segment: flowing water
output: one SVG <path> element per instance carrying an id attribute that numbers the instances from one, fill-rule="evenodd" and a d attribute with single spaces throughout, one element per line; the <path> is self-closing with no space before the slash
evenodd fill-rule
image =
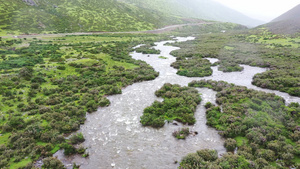
<path id="1" fill-rule="evenodd" d="M 226 151 L 223 145 L 224 141 L 219 135 L 217 131 L 213 128 L 206 126 L 206 119 L 204 106 L 206 102 L 210 102 L 215 103 L 215 98 L 216 92 L 205 88 L 198 89 L 201 94 L 202 100 L 195 113 L 195 117 L 197 121 L 195 125 L 189 126 L 191 131 L 196 131 L 200 134 L 194 136 L 190 136 L 185 140 L 177 140 L 172 136 L 172 132 L 184 126 L 179 123 L 176 125 L 171 123 L 167 124 L 161 129 L 156 129 L 149 127 L 143 127 L 139 121 L 144 109 L 149 106 L 156 100 L 163 101 L 155 96 L 154 92 L 162 87 L 165 83 L 178 84 L 182 86 L 186 86 L 193 80 L 209 79 L 216 80 L 221 80 L 259 90 L 274 93 L 285 98 L 287 102 L 300 102 L 300 98 L 290 96 L 285 93 L 269 90 L 259 88 L 251 84 L 252 79 L 255 74 L 264 72 L 267 69 L 242 65 L 245 69 L 241 72 L 224 73 L 217 70 L 217 67 L 212 67 L 213 71 L 213 75 L 209 77 L 199 78 L 190 78 L 176 75 L 177 70 L 169 66 L 177 59 L 169 54 L 170 52 L 180 48 L 164 45 L 169 42 L 193 40 L 193 37 L 182 38 L 180 37 L 170 41 L 157 42 L 155 48 L 161 50 L 161 55 L 147 55 L 135 52 L 131 54 L 133 58 L 145 61 L 161 74 L 155 80 L 132 84 L 124 89 L 120 95 L 107 96 L 111 103 L 110 107 L 99 108 L 98 111 L 87 115 L 87 119 L 84 125 L 81 126 L 80 132 L 82 132 L 86 140 L 83 144 L 87 147 L 90 156 L 84 159 L 79 156 L 64 157 L 62 151 L 58 151 L 54 156 L 58 156 L 68 168 L 72 168 L 73 161 L 80 165 L 84 169 L 128 168 L 137 169 L 143 168 L 152 169 L 160 169 L 177 168 L 178 166 L 174 161 L 180 161 L 183 156 L 196 150 L 208 148 L 216 149 L 220 155 Z M 218 59 L 206 58 L 214 63 Z M 159 56 L 167 57 L 167 59 L 160 59 Z"/>

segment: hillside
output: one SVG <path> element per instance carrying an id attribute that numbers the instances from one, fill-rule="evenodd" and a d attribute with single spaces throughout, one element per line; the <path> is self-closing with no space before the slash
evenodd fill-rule
<path id="1" fill-rule="evenodd" d="M 231 22 L 240 24 L 245 25 L 251 27 L 263 24 L 263 22 L 251 18 L 239 12 L 229 8 L 219 3 L 212 0 L 154 0 L 142 0 L 144 1 L 136 0 L 120 0 L 118 1 L 126 2 L 148 9 L 154 9 L 159 11 L 168 15 L 177 16 L 187 18 L 197 18 L 209 20 L 213 20 L 225 22 Z"/>
<path id="2" fill-rule="evenodd" d="M 134 31 L 149 30 L 169 25 L 191 22 L 196 22 L 190 18 L 198 19 L 202 19 L 236 23 L 252 27 L 263 23 L 262 22 L 252 19 L 213 0 L 128 0 L 37 0 L 0 0 L 0 35 L 10 34 L 45 33 L 80 32 L 107 31 Z"/>
<path id="3" fill-rule="evenodd" d="M 300 4 L 296 6 L 290 10 L 283 14 L 271 21 L 271 22 L 275 22 L 287 20 L 299 20 L 300 18 Z"/>
<path id="4" fill-rule="evenodd" d="M 170 24 L 182 23 L 181 19 L 171 18 L 166 16 L 162 13 L 148 9 L 144 9 L 128 4 L 114 0 L 65 0 L 0 0 L 0 28 L 9 32 L 14 31 L 22 33 L 58 32 L 103 31 L 134 31 L 154 29 L 155 28 Z"/>
<path id="5" fill-rule="evenodd" d="M 265 25 L 268 29 L 274 33 L 280 34 L 278 33 L 287 34 L 293 34 L 299 32 L 300 32 L 300 4 L 285 13 L 276 18 L 269 23 Z"/>

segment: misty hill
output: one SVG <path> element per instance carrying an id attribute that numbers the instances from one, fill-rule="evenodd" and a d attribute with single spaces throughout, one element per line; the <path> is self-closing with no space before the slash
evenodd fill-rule
<path id="1" fill-rule="evenodd" d="M 124 2 L 128 2 L 135 5 L 146 9 L 157 10 L 168 15 L 187 18 L 198 18 L 202 19 L 219 21 L 236 23 L 252 27 L 259 25 L 264 23 L 264 22 L 253 19 L 239 12 L 227 7 L 223 5 L 218 2 L 211 0 L 141 0 L 118 0 Z"/>
<path id="2" fill-rule="evenodd" d="M 269 23 L 265 25 L 268 29 L 274 33 L 292 34 L 295 33 L 300 32 L 300 4 L 280 16 L 276 18 Z"/>
<path id="3" fill-rule="evenodd" d="M 38 33 L 47 31 L 62 32 L 98 31 L 133 31 L 154 29 L 155 28 L 170 24 L 183 23 L 179 18 L 172 18 L 167 16 L 160 12 L 142 8 L 115 0 L 21 0 L 0 0 L 0 29 L 3 29 L 7 31 L 18 31 L 24 33 Z"/>

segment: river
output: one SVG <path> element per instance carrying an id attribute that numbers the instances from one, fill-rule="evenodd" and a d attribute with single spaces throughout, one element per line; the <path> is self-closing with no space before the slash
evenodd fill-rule
<path id="1" fill-rule="evenodd" d="M 83 144 L 87 149 L 90 156 L 84 160 L 79 155 L 68 157 L 64 157 L 62 151 L 58 151 L 54 156 L 58 156 L 68 168 L 72 168 L 73 161 L 81 165 L 81 169 L 98 169 L 117 168 L 124 169 L 128 168 L 133 169 L 139 169 L 143 168 L 150 169 L 173 169 L 178 167 L 178 163 L 182 157 L 189 153 L 194 152 L 200 149 L 216 149 L 220 155 L 226 151 L 223 145 L 224 141 L 215 129 L 207 126 L 204 106 L 206 102 L 210 102 L 215 103 L 215 99 L 216 92 L 205 88 L 198 89 L 201 94 L 202 102 L 197 108 L 195 115 L 197 121 L 195 125 L 189 126 L 191 131 L 197 131 L 199 134 L 195 136 L 190 136 L 185 140 L 177 140 L 172 136 L 172 132 L 184 126 L 180 124 L 176 125 L 171 123 L 167 124 L 161 129 L 156 129 L 149 127 L 143 127 L 139 121 L 144 109 L 149 106 L 156 100 L 163 101 L 155 96 L 154 92 L 162 87 L 165 83 L 178 84 L 182 86 L 186 86 L 193 80 L 209 79 L 225 81 L 257 90 L 274 93 L 285 98 L 287 103 L 292 102 L 300 102 L 300 98 L 289 96 L 288 94 L 276 91 L 263 89 L 252 85 L 251 82 L 254 75 L 265 71 L 267 69 L 242 65 L 245 69 L 241 72 L 224 73 L 217 70 L 217 67 L 212 67 L 213 71 L 213 75 L 208 77 L 200 78 L 190 78 L 176 75 L 177 70 L 171 67 L 170 64 L 176 61 L 176 58 L 170 55 L 170 52 L 180 48 L 164 45 L 169 42 L 193 40 L 193 37 L 179 37 L 171 41 L 157 42 L 155 48 L 161 51 L 161 55 L 150 55 L 133 52 L 131 55 L 135 59 L 143 60 L 152 66 L 155 70 L 159 72 L 159 77 L 151 81 L 147 81 L 133 84 L 122 90 L 122 94 L 119 95 L 107 96 L 111 103 L 110 107 L 100 108 L 95 112 L 87 115 L 87 119 L 84 125 L 81 126 L 80 132 L 82 132 L 86 140 Z M 206 58 L 213 63 L 218 59 Z M 168 57 L 162 60 L 159 56 Z"/>

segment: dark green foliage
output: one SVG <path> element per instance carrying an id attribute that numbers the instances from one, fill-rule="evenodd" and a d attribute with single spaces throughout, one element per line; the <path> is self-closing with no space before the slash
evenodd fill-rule
<path id="1" fill-rule="evenodd" d="M 235 63 L 231 63 L 224 61 L 220 63 L 219 62 L 220 66 L 218 68 L 219 71 L 228 72 L 235 72 L 242 71 L 244 68 L 239 65 L 240 64 Z"/>
<path id="2" fill-rule="evenodd" d="M 236 147 L 237 143 L 236 140 L 229 138 L 225 140 L 224 146 L 227 150 L 228 151 L 234 151 Z"/>
<path id="3" fill-rule="evenodd" d="M 205 150 L 200 150 L 195 153 L 191 153 L 184 157 L 183 157 L 179 168 L 190 169 L 222 169 L 241 168 L 246 169 L 251 168 L 250 166 L 250 162 L 245 159 L 244 157 L 230 153 L 223 154 L 222 158 L 218 158 L 217 152 L 216 150 L 212 150 L 204 149 Z"/>
<path id="4" fill-rule="evenodd" d="M 24 67 L 22 68 L 21 68 L 19 72 L 19 76 L 27 80 L 29 80 L 30 79 L 32 75 L 34 70 L 33 69 L 32 67 Z"/>
<path id="5" fill-rule="evenodd" d="M 19 129 L 24 128 L 26 124 L 24 122 L 23 118 L 20 116 L 14 116 L 8 119 L 8 122 L 9 120 L 8 125 L 12 128 L 14 128 Z"/>
<path id="6" fill-rule="evenodd" d="M 199 150 L 198 149 L 197 154 L 201 157 L 206 161 L 214 161 L 218 159 L 218 154 L 216 150 L 202 149 L 204 150 Z"/>
<path id="7" fill-rule="evenodd" d="M 191 153 L 182 158 L 182 160 L 180 164 L 181 169 L 182 168 L 195 169 L 199 169 L 204 167 L 206 163 L 197 153 Z"/>
<path id="8" fill-rule="evenodd" d="M 141 117 L 141 123 L 145 126 L 159 127 L 163 127 L 165 119 L 166 120 L 170 121 L 174 120 L 191 125 L 195 123 L 196 121 L 194 117 L 194 113 L 198 104 L 200 103 L 201 99 L 199 95 L 197 90 L 187 87 L 181 87 L 178 85 L 174 85 L 167 83 L 161 89 L 156 91 L 155 94 L 158 97 L 163 97 L 165 101 L 161 102 L 155 101 L 151 106 L 144 109 L 144 113 Z"/>
<path id="9" fill-rule="evenodd" d="M 210 68 L 211 64 L 208 60 L 196 57 L 187 58 L 179 58 L 179 56 L 176 60 L 176 62 L 172 63 L 171 66 L 177 69 L 179 69 L 177 72 L 178 75 L 190 77 L 201 77 L 208 76 L 212 75 L 212 69 Z"/>
<path id="10" fill-rule="evenodd" d="M 84 154 L 86 149 L 87 148 L 85 148 L 82 146 L 80 146 L 80 147 L 76 149 L 76 152 L 79 154 Z"/>
<path id="11" fill-rule="evenodd" d="M 275 90 L 280 90 L 280 91 L 289 93 L 291 95 L 296 96 L 300 96 L 300 88 L 299 84 L 300 82 L 299 77 L 300 75 L 300 71 L 292 68 L 293 64 L 292 63 L 291 68 L 285 69 L 278 69 L 269 71 L 259 74 L 255 75 L 253 78 L 252 84 L 259 86 L 263 88 L 267 88 Z"/>
<path id="12" fill-rule="evenodd" d="M 154 49 L 152 45 L 148 44 L 147 44 L 145 45 L 144 45 L 136 49 L 136 52 L 144 54 L 160 54 L 160 50 L 158 50 Z"/>
<path id="13" fill-rule="evenodd" d="M 175 138 L 180 139 L 185 139 L 190 133 L 189 128 L 183 128 L 177 131 L 174 131 L 172 134 Z"/>
<path id="14" fill-rule="evenodd" d="M 101 107 L 105 107 L 110 105 L 110 101 L 105 97 L 102 97 L 99 102 L 99 104 Z"/>
<path id="15" fill-rule="evenodd" d="M 67 143 L 63 143 L 62 146 L 62 147 L 64 150 L 64 155 L 68 155 L 66 156 L 71 155 L 72 155 L 76 153 L 76 148 L 72 145 Z"/>
<path id="16" fill-rule="evenodd" d="M 43 161 L 44 164 L 42 166 L 43 169 L 55 169 L 53 168 L 58 169 L 65 169 L 65 168 L 62 162 L 57 159 L 58 158 L 52 157 L 47 157 L 49 158 L 45 158 Z"/>
<path id="17" fill-rule="evenodd" d="M 56 68 L 60 70 L 65 70 L 66 68 L 67 67 L 63 66 L 60 65 Z"/>
<path id="18" fill-rule="evenodd" d="M 76 133 L 78 134 L 74 134 L 70 137 L 69 141 L 70 140 L 72 144 L 76 144 L 84 142 L 85 140 L 82 133 Z"/>
<path id="19" fill-rule="evenodd" d="M 225 140 L 225 146 L 228 151 L 233 151 L 237 146 L 237 150 L 239 158 L 243 158 L 255 161 L 255 165 L 260 167 L 265 166 L 270 166 L 272 162 L 276 161 L 276 166 L 282 165 L 280 163 L 290 166 L 297 164 L 293 160 L 297 156 L 299 156 L 299 152 L 295 151 L 299 143 L 294 142 L 291 140 L 298 141 L 296 136 L 298 131 L 297 127 L 299 122 L 299 113 L 300 111 L 298 103 L 293 103 L 288 106 L 284 105 L 284 100 L 280 97 L 275 95 L 248 89 L 246 87 L 236 86 L 223 82 L 200 80 L 202 81 L 193 81 L 188 85 L 192 87 L 207 87 L 218 91 L 217 96 L 217 102 L 220 106 L 216 106 L 209 104 L 206 114 L 207 114 L 207 124 L 219 130 L 221 135 L 229 139 Z M 245 141 L 238 145 L 236 141 L 243 137 Z M 281 162 L 275 160 L 277 159 L 283 160 Z M 222 105 L 222 112 L 220 107 Z"/>
<path id="20" fill-rule="evenodd" d="M 25 57 L 11 57 L 7 60 L 2 61 L 0 64 L 0 69 L 4 69 L 19 68 L 26 66 L 34 66 L 34 65 L 39 63 L 43 63 L 43 59 L 41 57 L 37 57 L 29 56 L 28 57 L 24 56 Z"/>
<path id="21" fill-rule="evenodd" d="M 211 102 L 207 102 L 205 105 L 206 110 L 207 109 L 212 107 L 213 105 Z"/>

